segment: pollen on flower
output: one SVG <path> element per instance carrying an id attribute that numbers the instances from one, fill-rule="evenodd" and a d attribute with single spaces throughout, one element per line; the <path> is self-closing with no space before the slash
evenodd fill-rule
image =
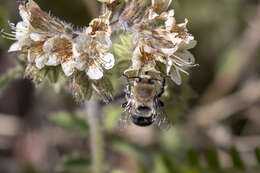
<path id="1" fill-rule="evenodd" d="M 111 12 L 108 6 L 116 2 L 116 0 L 105 1 L 101 1 L 106 7 L 104 13 L 90 22 L 89 26 L 84 29 L 79 30 L 74 30 L 71 25 L 51 16 L 43 11 L 41 9 L 33 0 L 28 0 L 28 2 L 20 3 L 19 8 L 19 13 L 22 19 L 22 20 L 15 25 L 11 23 L 10 26 L 12 30 L 12 33 L 7 33 L 2 30 L 1 32 L 4 37 L 16 41 L 9 47 L 9 52 L 18 52 L 22 56 L 27 55 L 26 75 L 32 78 L 37 83 L 43 81 L 42 76 L 49 76 L 41 73 L 47 73 L 52 70 L 60 71 L 66 78 L 68 82 L 76 82 L 70 79 L 72 79 L 80 73 L 81 78 L 85 78 L 88 79 L 97 81 L 102 79 L 106 70 L 113 68 L 115 61 L 113 54 L 109 53 L 109 49 L 112 44 L 110 37 L 112 32 L 110 26 L 110 21 Z M 106 91 L 102 86 L 95 86 L 95 90 L 101 90 Z M 80 90 L 87 85 L 85 85 L 76 88 Z M 83 96 L 87 94 L 77 91 L 74 93 L 81 93 Z M 82 76 L 81 71 L 86 74 Z M 74 84 L 72 86 L 78 86 L 80 85 Z M 90 83 L 88 87 L 92 87 Z"/>
<path id="2" fill-rule="evenodd" d="M 140 75 L 146 73 L 149 71 L 153 71 L 159 72 L 156 68 L 157 61 L 158 62 L 165 64 L 166 75 L 170 77 L 176 84 L 181 85 L 181 77 L 180 72 L 187 74 L 186 70 L 187 68 L 196 66 L 195 59 L 188 49 L 195 47 L 196 43 L 193 36 L 188 32 L 187 25 L 188 21 L 186 18 L 184 23 L 179 24 L 178 25 L 174 16 L 174 10 L 167 11 L 171 3 L 171 0 L 152 0 L 152 6 L 143 13 L 138 14 L 140 15 L 139 20 L 135 20 L 132 24 L 128 26 L 130 33 L 134 36 L 136 41 L 135 44 L 136 46 L 131 58 L 132 62 L 132 66 L 125 71 L 126 74 L 130 71 L 138 71 Z M 137 14 L 134 14 L 128 11 L 132 6 L 125 10 L 128 14 L 128 20 L 131 16 L 137 16 Z M 121 20 L 125 20 L 125 16 L 121 16 Z M 156 22 L 160 25 L 151 25 Z M 140 5 L 136 1 L 136 6 Z M 160 74 L 161 72 L 157 73 Z"/>
<path id="3" fill-rule="evenodd" d="M 26 60 L 26 74 L 34 80 L 38 79 L 39 75 L 47 77 L 49 72 L 53 70 L 64 77 L 69 85 L 73 86 L 73 91 L 84 98 L 92 89 L 108 100 L 111 94 L 106 88 L 110 88 L 110 80 L 107 79 L 108 70 L 112 69 L 115 65 L 115 56 L 109 51 L 113 45 L 111 37 L 118 35 L 118 30 L 131 35 L 133 39 L 133 43 L 131 47 L 131 59 L 132 65 L 125 70 L 123 74 L 127 75 L 134 72 L 134 77 L 148 73 L 153 73 L 161 77 L 163 75 L 170 77 L 176 84 L 180 85 L 182 81 L 180 72 L 188 74 L 187 69 L 196 66 L 194 56 L 190 53 L 190 49 L 194 47 L 197 43 L 193 36 L 187 30 L 188 19 L 178 25 L 174 16 L 174 10 L 168 10 L 172 0 L 152 0 L 152 3 L 145 1 L 137 1 L 99 0 L 103 5 L 103 13 L 98 17 L 92 20 L 88 26 L 79 30 L 75 30 L 71 25 L 51 16 L 50 14 L 46 13 L 32 0 L 19 4 L 19 13 L 22 20 L 15 25 L 10 23 L 12 33 L 1 32 L 4 37 L 16 41 L 9 47 L 9 52 L 18 52 L 19 56 Z M 124 3 L 121 10 L 117 13 L 117 4 Z M 157 67 L 159 63 L 164 65 L 165 70 Z"/>

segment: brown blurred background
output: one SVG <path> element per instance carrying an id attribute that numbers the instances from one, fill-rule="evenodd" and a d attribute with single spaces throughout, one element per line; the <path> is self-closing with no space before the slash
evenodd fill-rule
<path id="1" fill-rule="evenodd" d="M 107 106 L 102 105 L 106 155 L 106 166 L 107 170 L 119 173 L 123 171 L 130 173 L 141 172 L 165 173 L 170 172 L 197 172 L 195 161 L 206 172 L 219 171 L 220 167 L 225 171 L 230 172 L 237 171 L 237 169 L 225 169 L 234 167 L 234 154 L 239 153 L 241 164 L 237 164 L 239 172 L 258 172 L 250 169 L 257 165 L 257 149 L 260 145 L 260 49 L 260 0 L 174 0 L 172 6 L 175 10 L 176 17 L 178 22 L 183 22 L 185 18 L 189 19 L 188 29 L 198 41 L 198 45 L 192 50 L 197 62 L 200 66 L 192 69 L 189 77 L 185 76 L 185 83 L 179 87 L 169 84 L 168 89 L 163 99 L 167 104 L 165 111 L 174 125 L 169 131 L 161 131 L 153 127 L 144 129 L 131 126 L 123 132 L 118 132 L 116 125 L 121 112 L 120 104 L 124 101 L 122 99 Z M 85 112 L 81 111 L 82 107 L 79 103 L 75 103 L 70 94 L 55 85 L 44 84 L 36 88 L 29 79 L 18 78 L 10 83 L 6 88 L 1 89 L 0 102 L 0 173 L 41 172 L 51 173 L 63 172 L 79 173 L 89 169 L 81 165 L 87 163 L 90 156 L 89 136 L 81 135 L 83 127 L 75 127 L 70 124 L 71 119 L 67 115 L 74 117 L 80 116 Z M 55 16 L 78 27 L 86 26 L 92 18 L 98 16 L 100 5 L 94 0 L 38 0 L 37 2 L 44 11 L 50 11 Z M 15 0 L 0 0 L 0 27 L 8 31 L 8 20 L 15 23 L 21 20 L 18 13 L 18 6 Z M 16 54 L 7 54 L 8 46 L 13 42 L 0 38 L 0 74 L 2 75 L 16 64 Z M 61 117 L 51 121 L 51 116 L 57 116 Z M 68 158 L 76 158 L 72 165 Z M 118 85 L 118 80 L 113 80 L 114 85 Z M 84 156 L 85 160 L 77 155 Z M 217 160 L 215 153 L 219 154 Z"/>

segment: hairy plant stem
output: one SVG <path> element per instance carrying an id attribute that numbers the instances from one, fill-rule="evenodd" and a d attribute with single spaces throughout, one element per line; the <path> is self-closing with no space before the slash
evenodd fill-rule
<path id="1" fill-rule="evenodd" d="M 92 165 L 92 172 L 95 173 L 104 173 L 104 148 L 103 133 L 102 129 L 101 120 L 102 110 L 98 102 L 94 100 L 90 100 L 85 102 L 86 117 L 88 121 L 90 129 L 90 139 L 91 145 Z"/>

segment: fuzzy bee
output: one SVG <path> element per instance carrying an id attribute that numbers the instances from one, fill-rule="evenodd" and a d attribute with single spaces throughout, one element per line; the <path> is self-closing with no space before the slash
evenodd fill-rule
<path id="1" fill-rule="evenodd" d="M 125 110 L 125 114 L 121 118 L 120 123 L 122 128 L 129 124 L 129 120 L 133 123 L 138 126 L 144 127 L 149 126 L 155 123 L 159 128 L 163 129 L 167 129 L 171 126 L 166 116 L 161 109 L 165 104 L 159 99 L 164 92 L 165 88 L 165 78 L 161 79 L 163 80 L 153 79 L 149 75 L 144 75 L 140 77 L 129 77 L 125 75 L 127 79 L 128 83 L 125 91 L 126 95 L 126 102 L 121 105 Z M 161 85 L 160 91 L 156 91 L 156 84 Z"/>

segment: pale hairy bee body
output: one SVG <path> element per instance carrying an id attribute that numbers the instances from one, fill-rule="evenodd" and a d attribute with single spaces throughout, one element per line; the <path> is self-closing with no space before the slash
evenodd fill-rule
<path id="1" fill-rule="evenodd" d="M 123 118 L 122 122 L 125 123 L 129 120 L 133 123 L 138 126 L 143 126 L 143 127 L 152 125 L 155 121 L 158 126 L 161 126 L 161 121 L 163 118 L 164 124 L 168 124 L 167 120 L 166 115 L 161 113 L 159 109 L 161 107 L 163 107 L 163 103 L 159 99 L 163 93 L 164 91 L 165 83 L 165 79 L 162 80 L 154 79 L 148 76 L 134 77 L 129 78 L 125 76 L 128 80 L 128 84 L 126 88 L 126 96 L 127 102 L 125 102 L 122 106 L 128 114 L 128 116 L 126 117 L 121 117 Z M 160 91 L 159 92 L 155 84 L 155 83 L 161 84 L 162 86 Z M 136 80 L 131 80 L 131 79 L 135 79 Z"/>

